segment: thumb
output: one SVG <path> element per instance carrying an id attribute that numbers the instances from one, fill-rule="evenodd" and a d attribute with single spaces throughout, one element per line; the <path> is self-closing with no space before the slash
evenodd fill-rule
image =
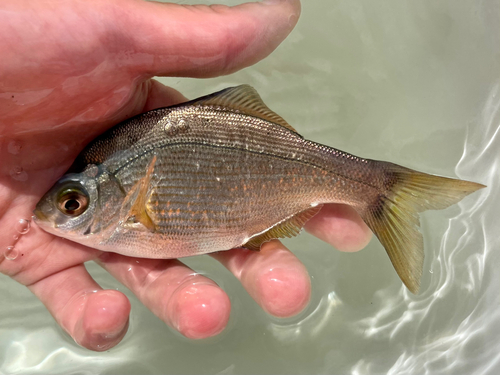
<path id="1" fill-rule="evenodd" d="M 165 76 L 211 77 L 230 73 L 253 64 L 270 54 L 286 37 L 294 27 L 300 14 L 300 0 L 270 0 L 258 3 L 247 3 L 232 7 L 221 5 L 183 5 L 132 0 L 125 17 L 120 17 L 123 29 L 127 32 L 132 49 L 137 57 L 133 63 L 142 72 L 150 76 L 158 75 Z"/>

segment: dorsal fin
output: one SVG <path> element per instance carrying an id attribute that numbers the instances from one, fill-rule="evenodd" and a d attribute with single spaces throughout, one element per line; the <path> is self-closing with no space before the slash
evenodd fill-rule
<path id="1" fill-rule="evenodd" d="M 232 109 L 244 114 L 262 119 L 282 126 L 298 134 L 296 130 L 281 117 L 271 110 L 266 106 L 257 92 L 254 88 L 245 84 L 239 86 L 227 88 L 221 91 L 194 100 L 188 103 L 194 105 L 218 106 Z"/>
<path id="2" fill-rule="evenodd" d="M 302 228 L 306 222 L 319 212 L 323 205 L 317 205 L 294 215 L 274 226 L 270 228 L 266 231 L 253 237 L 246 243 L 241 246 L 253 250 L 259 250 L 262 244 L 276 238 L 293 237 L 299 234 Z"/>

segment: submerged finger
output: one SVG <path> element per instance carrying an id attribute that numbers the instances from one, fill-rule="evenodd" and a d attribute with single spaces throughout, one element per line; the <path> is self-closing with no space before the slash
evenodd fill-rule
<path id="1" fill-rule="evenodd" d="M 104 351 L 118 344 L 126 334 L 128 326 L 128 319 L 130 311 L 130 304 L 126 296 L 117 290 L 103 290 L 90 276 L 83 265 L 83 263 L 73 267 L 62 270 L 36 282 L 28 287 L 44 304 L 60 326 L 80 345 L 88 349 L 98 351 Z"/>
<path id="2" fill-rule="evenodd" d="M 166 323 L 188 338 L 198 339 L 210 337 L 218 334 L 224 329 L 229 319 L 230 311 L 230 301 L 225 292 L 213 281 L 195 272 L 177 260 L 146 259 L 127 257 L 112 253 L 104 253 L 98 263 L 133 292 L 145 306 Z"/>
<path id="3" fill-rule="evenodd" d="M 344 251 L 351 252 L 360 250 L 368 244 L 372 236 L 372 232 L 353 208 L 349 206 L 340 204 L 328 204 L 323 207 L 319 213 L 306 223 L 305 229 L 310 233 L 333 246 L 339 250 Z"/>
<path id="4" fill-rule="evenodd" d="M 259 252 L 243 249 L 235 249 L 212 254 L 213 257 L 219 261 L 235 275 L 255 301 L 269 314 L 279 317 L 289 317 L 295 315 L 304 309 L 309 301 L 311 292 L 311 287 L 308 273 L 304 265 L 279 241 L 275 240 L 264 244 Z"/>

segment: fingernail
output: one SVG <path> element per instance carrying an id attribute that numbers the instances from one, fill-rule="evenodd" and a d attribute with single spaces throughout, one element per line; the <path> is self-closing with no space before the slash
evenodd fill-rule
<path id="1" fill-rule="evenodd" d="M 94 333 L 88 336 L 88 347 L 94 350 L 99 351 L 104 351 L 109 349 L 115 346 L 119 342 L 123 339 L 128 330 L 129 324 L 129 319 L 123 326 L 116 329 L 115 330 L 102 333 Z"/>
<path id="2" fill-rule="evenodd" d="M 119 343 L 126 334 L 129 325 L 128 312 L 123 310 L 123 298 L 127 301 L 125 296 L 116 291 L 109 290 L 96 293 L 85 293 L 79 309 L 80 316 L 73 330 L 72 335 L 77 344 L 88 349 L 99 351 L 107 350 Z M 127 312 L 126 319 L 121 315 Z"/>
<path id="3" fill-rule="evenodd" d="M 104 333 L 97 334 L 104 340 L 109 341 L 114 341 L 117 339 L 121 340 L 124 336 L 128 330 L 129 324 L 129 319 L 127 319 L 126 323 L 121 327 L 119 327 L 115 330 Z"/>
<path id="4" fill-rule="evenodd" d="M 202 339 L 216 335 L 222 331 L 226 325 L 229 319 L 230 303 L 229 299 L 225 293 L 217 287 L 211 284 L 197 283 L 181 290 L 175 304 L 172 308 L 170 321 L 173 327 L 186 337 L 194 339 Z"/>

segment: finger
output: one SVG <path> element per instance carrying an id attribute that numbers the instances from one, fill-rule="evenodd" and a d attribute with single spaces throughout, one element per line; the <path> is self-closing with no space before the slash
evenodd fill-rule
<path id="1" fill-rule="evenodd" d="M 119 11 L 118 21 L 122 28 L 122 32 L 127 36 L 127 43 L 132 43 L 133 59 L 146 74 L 152 75 L 173 76 L 210 77 L 227 74 L 253 64 L 271 53 L 291 31 L 297 22 L 300 12 L 300 0 L 275 1 L 256 3 L 247 3 L 232 7 L 220 5 L 196 5 L 192 6 L 140 1 L 132 2 L 126 13 Z"/>
<path id="2" fill-rule="evenodd" d="M 372 233 L 368 227 L 354 209 L 350 206 L 338 204 L 328 204 L 323 207 L 319 213 L 306 223 L 305 228 L 308 232 L 342 251 L 352 252 L 360 250 L 368 244 L 372 237 Z"/>
<path id="3" fill-rule="evenodd" d="M 246 249 L 235 249 L 212 254 L 212 256 L 220 262 L 235 275 L 256 302 L 269 314 L 279 317 L 289 317 L 295 315 L 304 309 L 309 301 L 311 292 L 311 287 L 308 272 L 301 262 L 279 241 L 274 240 L 263 244 L 261 250 L 257 252 Z"/>
<path id="4" fill-rule="evenodd" d="M 146 259 L 127 257 L 112 253 L 105 253 L 99 259 L 99 264 L 126 286 L 138 297 L 140 301 L 162 320 L 188 338 L 198 339 L 210 337 L 219 334 L 225 327 L 229 319 L 230 311 L 230 302 L 228 296 L 215 282 L 195 272 L 176 260 Z"/>
<path id="5" fill-rule="evenodd" d="M 98 351 L 104 351 L 118 344 L 127 332 L 130 309 L 130 304 L 126 296 L 120 292 L 113 290 L 102 290 L 87 272 L 84 266 L 80 265 L 60 271 L 33 284 L 28 287 L 44 304 L 60 326 L 80 345 L 88 349 Z"/>
<path id="6" fill-rule="evenodd" d="M 155 109 L 175 105 L 187 101 L 188 99 L 176 90 L 170 87 L 166 86 L 159 82 L 153 79 L 151 79 L 149 83 L 149 92 L 142 112 L 144 112 Z"/>
<path id="7" fill-rule="evenodd" d="M 12 261 L 6 261 L 4 257 L 0 257 L 0 271 L 23 285 L 31 285 L 45 278 L 62 270 L 74 267 L 85 262 L 95 258 L 100 251 L 57 237 L 44 231 L 37 225 L 34 222 L 31 226 L 28 234 L 21 236 L 15 246 L 19 250 L 16 258 Z M 6 239 L 12 235 L 13 229 L 8 228 L 4 233 L 0 233 L 0 238 Z M 27 205 L 34 207 L 36 201 Z"/>

